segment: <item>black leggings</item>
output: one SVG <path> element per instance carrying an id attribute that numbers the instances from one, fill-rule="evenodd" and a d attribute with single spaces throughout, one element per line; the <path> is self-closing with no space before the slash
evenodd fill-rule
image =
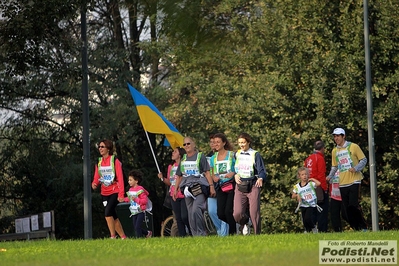
<path id="1" fill-rule="evenodd" d="M 102 195 L 103 204 L 107 204 L 105 206 L 105 217 L 110 217 L 111 215 L 114 219 L 114 220 L 118 219 L 118 217 L 116 211 L 116 207 L 119 202 L 118 201 L 118 194 L 116 193 L 108 196 L 104 196 Z"/>
<path id="2" fill-rule="evenodd" d="M 315 226 L 315 218 L 317 214 L 315 213 L 317 212 L 316 207 L 300 207 L 301 211 L 303 223 L 304 226 L 306 231 L 308 232 L 312 232 L 312 230 Z"/>
<path id="3" fill-rule="evenodd" d="M 217 189 L 216 194 L 217 192 L 217 214 L 219 219 L 229 224 L 229 235 L 235 235 L 237 232 L 236 226 L 236 222 L 233 215 L 234 197 L 234 188 L 233 186 L 233 190 L 229 192 L 225 193 L 226 192 L 221 191 L 221 189 Z"/>

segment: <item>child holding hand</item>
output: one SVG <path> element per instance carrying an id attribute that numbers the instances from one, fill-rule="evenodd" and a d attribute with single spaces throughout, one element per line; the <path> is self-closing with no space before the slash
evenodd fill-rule
<path id="1" fill-rule="evenodd" d="M 316 211 L 320 208 L 317 204 L 316 187 L 320 186 L 320 182 L 314 178 L 309 178 L 309 170 L 304 167 L 299 167 L 297 175 L 300 180 L 300 182 L 294 186 L 292 193 L 292 198 L 298 200 L 298 205 L 301 211 L 303 224 L 305 228 L 305 232 L 310 232 L 317 233 L 317 228 L 315 224 Z"/>
<path id="2" fill-rule="evenodd" d="M 141 171 L 137 170 L 133 170 L 129 172 L 128 181 L 130 188 L 124 200 L 126 202 L 130 201 L 130 205 L 129 210 L 130 210 L 136 235 L 137 238 L 140 238 L 144 236 L 148 238 L 152 236 L 152 231 L 146 230 L 141 227 L 145 218 L 145 211 L 148 210 L 150 201 L 148 198 L 149 192 L 140 185 L 142 181 L 142 177 L 143 175 Z"/>

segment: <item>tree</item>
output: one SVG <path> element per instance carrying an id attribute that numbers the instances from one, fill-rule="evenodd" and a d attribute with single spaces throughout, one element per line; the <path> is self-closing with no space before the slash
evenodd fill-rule
<path id="1" fill-rule="evenodd" d="M 2 75 L 1 86 L 1 109 L 7 110 L 2 125 L 1 138 L 14 154 L 9 157 L 7 152 L 2 153 L 3 167 L 8 168 L 8 173 L 3 176 L 4 184 L 17 182 L 18 186 L 12 188 L 7 185 L 1 197 L 14 204 L 13 215 L 32 212 L 37 208 L 40 212 L 45 206 L 32 207 L 32 202 L 46 202 L 46 208 L 55 209 L 59 238 L 75 238 L 81 236 L 83 228 L 81 202 L 83 201 L 82 188 L 81 91 L 80 32 L 80 1 L 59 2 L 55 0 L 51 3 L 37 1 L 23 2 L 7 1 L 1 4 L 3 19 L 0 28 L 1 34 L 0 53 L 2 60 L 0 71 Z M 115 141 L 118 158 L 122 159 L 125 172 L 133 168 L 153 168 L 151 155 L 130 95 L 125 82 L 132 80 L 139 85 L 143 68 L 142 52 L 138 42 L 147 24 L 143 23 L 128 33 L 121 15 L 121 4 L 117 1 L 106 2 L 88 2 L 90 12 L 88 24 L 89 48 L 90 106 L 91 139 L 96 142 L 107 137 Z M 93 192 L 93 220 L 103 220 L 99 194 Z M 135 7 L 140 6 L 140 11 L 145 11 L 143 3 L 130 6 L 126 3 L 131 12 L 130 22 L 142 19 Z M 53 164 L 46 163 L 39 169 L 36 164 L 41 161 L 37 157 L 43 157 L 57 162 Z M 93 169 L 98 155 L 96 146 L 92 144 L 91 153 Z M 149 190 L 154 198 L 162 188 L 157 182 L 158 186 L 149 186 Z M 106 223 L 94 228 L 96 237 L 102 236 Z M 36 145 L 41 148 L 35 153 L 29 150 Z M 31 193 L 28 188 L 37 190 L 39 194 Z M 24 171 L 20 170 L 20 165 L 24 165 Z M 29 182 L 19 182 L 28 178 Z M 44 17 L 38 22 L 37 17 Z M 18 199 L 27 198 L 26 202 Z M 33 180 L 38 187 L 32 185 Z"/>

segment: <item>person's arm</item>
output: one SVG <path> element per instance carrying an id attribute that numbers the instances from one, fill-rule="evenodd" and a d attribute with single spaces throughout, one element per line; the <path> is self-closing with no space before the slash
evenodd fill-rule
<path id="1" fill-rule="evenodd" d="M 124 197 L 124 202 L 130 202 L 130 200 L 128 196 Z"/>
<path id="2" fill-rule="evenodd" d="M 172 166 L 173 168 L 173 165 L 169 165 L 167 171 L 167 173 L 165 177 L 163 176 L 162 172 L 159 172 L 158 174 L 158 178 L 164 183 L 168 186 L 170 186 L 171 185 L 169 176 L 168 176 L 170 172 L 171 168 Z"/>
<path id="3" fill-rule="evenodd" d="M 138 204 L 139 204 L 142 210 L 144 211 L 148 202 L 148 196 L 144 188 L 141 188 L 138 193 L 138 196 L 134 198 L 134 201 Z"/>
<path id="4" fill-rule="evenodd" d="M 176 180 L 175 189 L 173 194 L 172 197 L 173 200 L 176 201 L 178 192 L 180 191 L 180 185 L 182 178 L 181 166 L 181 162 L 180 162 L 176 172 L 176 177 L 177 175 Z"/>
<path id="5" fill-rule="evenodd" d="M 230 170 L 230 172 L 224 176 L 226 177 L 224 178 L 231 178 L 235 176 L 235 159 L 233 156 L 232 160 L 232 164 Z"/>
<path id="6" fill-rule="evenodd" d="M 122 167 L 122 163 L 117 159 L 115 159 L 115 167 L 116 177 L 116 181 L 118 185 L 119 190 L 118 195 L 118 200 L 119 202 L 123 202 L 124 200 L 125 189 L 124 184 L 123 172 Z"/>
<path id="7" fill-rule="evenodd" d="M 216 192 L 214 186 L 213 179 L 211 178 L 210 171 L 210 166 L 204 154 L 201 154 L 200 163 L 200 171 L 205 177 L 210 187 L 210 197 L 216 197 Z"/>
<path id="8" fill-rule="evenodd" d="M 240 174 L 239 176 L 238 171 L 237 173 L 235 168 L 234 179 L 237 184 L 241 184 L 241 183 Z M 237 152 L 234 152 L 234 158 L 236 162 L 237 156 Z"/>
<path id="9" fill-rule="evenodd" d="M 257 187 L 261 187 L 263 186 L 263 182 L 266 181 L 267 174 L 266 171 L 263 160 L 259 152 L 256 152 L 255 157 L 255 165 L 258 175 L 257 182 L 256 180 L 255 186 Z"/>
<path id="10" fill-rule="evenodd" d="M 95 167 L 94 178 L 93 177 L 92 188 L 93 190 L 97 189 L 97 188 L 99 185 L 100 184 L 99 179 L 100 177 L 98 171 L 98 166 L 96 163 Z"/>
<path id="11" fill-rule="evenodd" d="M 297 190 L 295 185 L 294 188 L 292 192 L 292 199 L 296 199 L 299 203 L 301 201 L 300 194 L 297 193 Z"/>
<path id="12" fill-rule="evenodd" d="M 210 172 L 208 171 L 207 170 L 204 174 L 209 184 L 210 190 L 210 197 L 216 197 L 216 192 L 214 186 L 213 181 L 210 175 Z"/>
<path id="13" fill-rule="evenodd" d="M 320 186 L 321 182 L 315 178 L 311 178 L 308 180 L 314 182 L 316 187 Z"/>
<path id="14" fill-rule="evenodd" d="M 338 168 L 337 166 L 333 166 L 333 168 L 332 166 L 329 174 L 326 179 L 327 179 L 328 182 L 331 178 L 333 178 L 338 169 Z"/>
<path id="15" fill-rule="evenodd" d="M 175 202 L 176 201 L 178 192 L 180 191 L 180 185 L 182 178 L 182 176 L 177 176 L 176 179 L 176 183 L 173 195 L 172 194 L 172 198 Z"/>
<path id="16" fill-rule="evenodd" d="M 367 158 L 365 157 L 363 158 L 359 161 L 359 162 L 354 168 L 356 172 L 359 172 L 366 166 L 367 162 Z"/>
<path id="17" fill-rule="evenodd" d="M 219 177 L 215 175 L 214 170 L 214 165 L 215 155 L 214 153 L 210 159 L 210 172 L 209 170 L 211 178 L 215 183 L 219 182 L 220 178 Z"/>
<path id="18" fill-rule="evenodd" d="M 334 176 L 338 169 L 338 162 L 336 160 L 336 148 L 334 148 L 332 152 L 332 168 L 331 166 L 330 172 L 326 179 L 329 182 Z"/>

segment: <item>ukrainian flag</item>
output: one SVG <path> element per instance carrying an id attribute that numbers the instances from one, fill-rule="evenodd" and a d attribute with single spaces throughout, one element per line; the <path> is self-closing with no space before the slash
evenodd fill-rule
<path id="1" fill-rule="evenodd" d="M 129 90 L 136 105 L 137 110 L 144 129 L 146 131 L 152 133 L 165 135 L 170 145 L 173 149 L 180 146 L 181 148 L 183 145 L 183 137 L 170 121 L 167 120 L 152 103 L 133 87 L 128 83 Z"/>

